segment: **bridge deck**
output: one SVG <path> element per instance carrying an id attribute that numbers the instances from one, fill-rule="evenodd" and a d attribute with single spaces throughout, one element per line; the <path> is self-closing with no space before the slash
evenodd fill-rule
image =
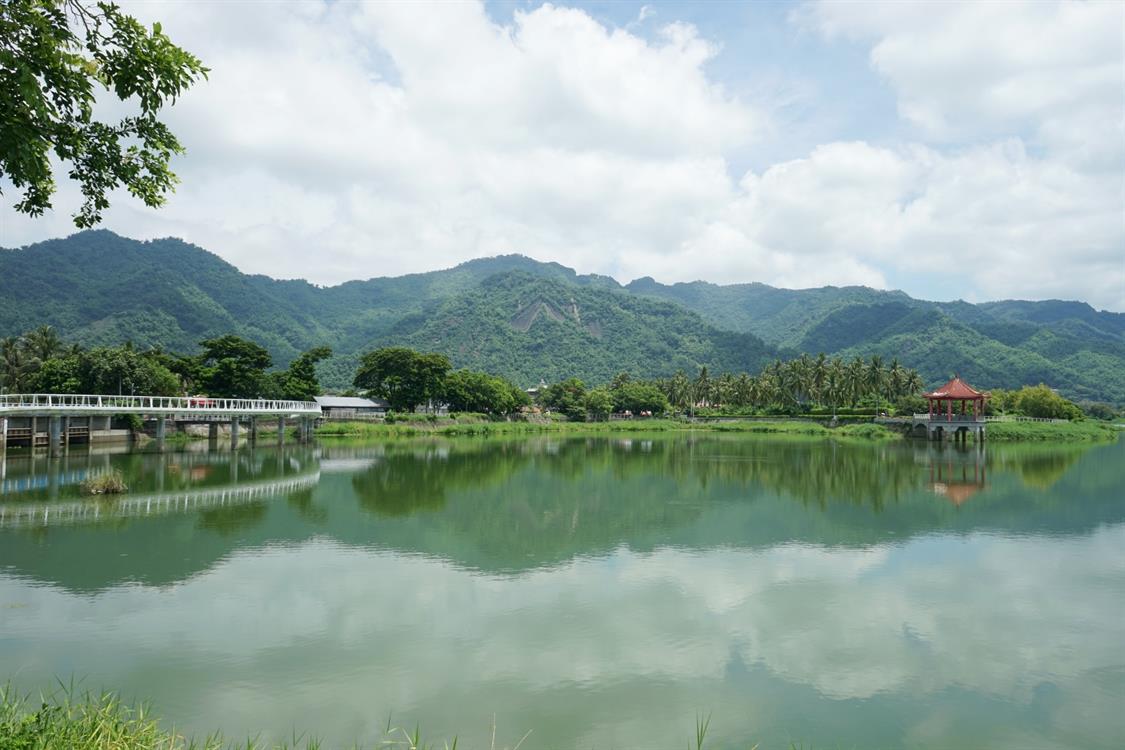
<path id="1" fill-rule="evenodd" d="M 148 396 L 120 396 L 53 394 L 8 394 L 0 396 L 0 416 L 92 416 L 126 414 L 215 417 L 267 416 L 290 417 L 321 417 L 321 408 L 316 402 L 262 399 L 242 399 Z"/>

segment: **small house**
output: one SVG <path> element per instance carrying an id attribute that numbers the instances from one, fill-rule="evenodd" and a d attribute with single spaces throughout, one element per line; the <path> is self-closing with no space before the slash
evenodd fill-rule
<path id="1" fill-rule="evenodd" d="M 342 419 L 385 416 L 389 408 L 389 404 L 384 401 L 358 397 L 330 396 L 319 396 L 314 399 L 320 407 L 324 418 L 329 419 Z"/>

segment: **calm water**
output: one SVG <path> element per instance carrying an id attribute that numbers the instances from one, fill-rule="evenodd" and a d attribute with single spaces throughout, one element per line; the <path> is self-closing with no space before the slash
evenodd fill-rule
<path id="1" fill-rule="evenodd" d="M 389 717 L 439 741 L 458 733 L 462 746 L 486 747 L 494 714 L 498 745 L 512 746 L 530 729 L 524 748 L 684 748 L 699 712 L 713 713 L 712 738 L 781 747 L 791 740 L 831 747 L 992 748 L 1125 748 L 1125 443 L 1084 448 L 988 446 L 986 454 L 919 444 L 876 446 L 684 435 L 638 439 L 556 439 L 398 442 L 216 452 L 68 456 L 57 461 L 9 454 L 0 481 L 0 678 L 36 690 L 71 675 L 154 702 L 159 713 L 189 731 L 288 737 L 295 726 L 334 742 L 376 739 Z M 78 481 L 106 465 L 121 468 L 131 489 L 124 500 L 101 503 L 78 499 Z"/>

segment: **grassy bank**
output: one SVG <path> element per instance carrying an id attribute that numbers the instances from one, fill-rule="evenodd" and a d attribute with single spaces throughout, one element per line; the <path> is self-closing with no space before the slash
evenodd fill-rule
<path id="1" fill-rule="evenodd" d="M 428 435 L 453 436 L 475 436 L 535 434 L 571 434 L 575 435 L 685 431 L 758 434 L 801 435 L 815 437 L 875 440 L 896 439 L 898 434 L 876 424 L 852 424 L 829 428 L 814 422 L 790 420 L 767 421 L 753 420 L 718 422 L 694 422 L 655 419 L 600 422 L 499 422 L 445 419 L 433 422 L 419 421 L 386 423 L 378 422 L 326 422 L 316 429 L 317 437 L 411 437 Z"/>
<path id="2" fill-rule="evenodd" d="M 77 695 L 72 688 L 63 688 L 52 695 L 33 700 L 14 694 L 10 687 L 0 687 L 0 750 L 329 750 L 329 746 L 313 738 L 296 735 L 291 740 L 277 742 L 255 739 L 233 742 L 216 733 L 198 739 L 185 736 L 174 729 L 165 729 L 144 704 L 128 705 L 111 693 Z M 388 722 L 380 736 L 364 744 L 348 744 L 349 750 L 377 749 L 386 750 L 469 750 L 468 746 L 454 738 L 433 741 L 425 739 L 417 727 L 411 729 L 395 728 Z M 478 746 L 477 750 L 514 750 L 537 746 L 530 731 L 510 742 L 498 740 L 493 725 L 493 740 L 486 746 Z M 688 744 L 689 750 L 704 750 L 713 746 L 706 738 L 711 720 L 709 716 L 697 718 L 695 732 Z M 757 744 L 747 743 L 738 748 L 759 748 Z M 795 750 L 800 746 L 789 744 L 790 750 Z"/>
<path id="3" fill-rule="evenodd" d="M 997 442 L 1082 442 L 1111 441 L 1116 439 L 1119 431 L 1110 425 L 1098 422 L 1079 422 L 1053 423 L 1045 422 L 989 422 L 986 429 L 986 440 Z"/>

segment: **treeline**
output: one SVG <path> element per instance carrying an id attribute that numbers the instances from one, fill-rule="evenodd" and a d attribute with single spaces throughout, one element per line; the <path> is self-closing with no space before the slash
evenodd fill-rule
<path id="1" fill-rule="evenodd" d="M 661 414 L 670 411 L 691 414 L 798 414 L 816 410 L 830 410 L 834 415 L 841 407 L 864 408 L 869 412 L 899 404 L 909 409 L 915 404 L 905 402 L 923 389 L 924 383 L 916 371 L 902 367 L 896 359 L 887 364 L 877 355 L 866 361 L 858 358 L 847 362 L 822 355 L 814 358 L 806 355 L 788 361 L 774 360 L 757 375 L 746 373 L 725 373 L 714 375 L 704 366 L 694 378 L 679 370 L 671 379 L 635 380 L 627 373 L 618 374 L 608 385 L 587 389 L 582 381 L 572 378 L 545 388 L 539 400 L 545 407 L 562 412 L 572 419 L 602 419 L 612 413 Z"/>
<path id="2" fill-rule="evenodd" d="M 526 392 L 504 378 L 466 369 L 453 371 L 449 358 L 441 354 L 421 353 L 405 347 L 385 347 L 363 354 L 352 385 L 371 396 L 386 400 L 393 411 L 411 412 L 420 406 L 443 404 L 451 411 L 475 412 L 502 415 L 512 414 L 532 402 Z"/>
<path id="3" fill-rule="evenodd" d="M 20 336 L 0 339 L 0 387 L 9 392 L 167 395 L 204 394 L 213 397 L 310 400 L 322 391 L 316 373 L 316 363 L 332 355 L 329 347 L 317 347 L 302 354 L 284 370 L 271 371 L 272 359 L 265 347 L 233 335 L 200 341 L 201 353 L 194 355 L 178 355 L 155 349 L 142 352 L 129 343 L 116 347 L 84 348 L 75 344 L 65 344 L 51 326 L 43 326 Z"/>

